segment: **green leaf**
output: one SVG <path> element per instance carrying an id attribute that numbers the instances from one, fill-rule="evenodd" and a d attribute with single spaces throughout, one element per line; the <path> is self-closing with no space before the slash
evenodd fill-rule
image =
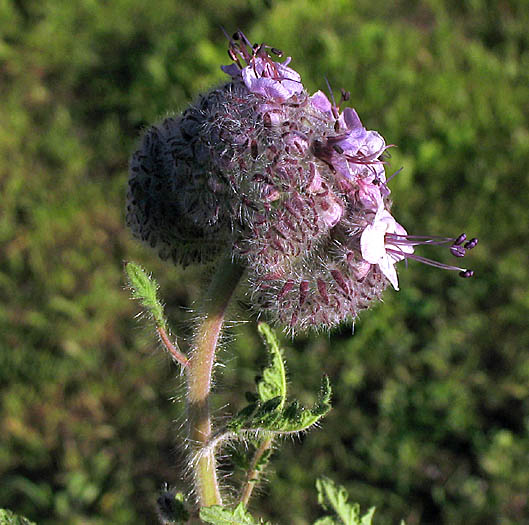
<path id="1" fill-rule="evenodd" d="M 282 399 L 278 396 L 264 403 L 258 402 L 249 405 L 240 411 L 228 424 L 228 428 L 234 432 L 245 431 L 266 431 L 278 433 L 292 433 L 304 431 L 315 424 L 331 410 L 330 400 L 331 396 L 331 389 L 328 377 L 324 376 L 317 401 L 312 408 L 308 409 L 303 407 L 295 400 L 281 410 Z"/>
<path id="2" fill-rule="evenodd" d="M 270 355 L 270 362 L 263 371 L 262 376 L 257 382 L 257 396 L 247 395 L 250 403 L 234 416 L 227 426 L 232 432 L 249 431 L 258 431 L 280 433 L 291 433 L 304 431 L 316 423 L 327 414 L 331 407 L 331 387 L 327 376 L 323 377 L 317 401 L 311 409 L 303 408 L 296 400 L 286 405 L 287 388 L 286 383 L 286 373 L 282 350 L 274 333 L 265 323 L 259 323 L 259 331 L 262 335 Z"/>
<path id="3" fill-rule="evenodd" d="M 287 391 L 286 378 L 286 372 L 281 348 L 280 348 L 278 339 L 274 333 L 266 323 L 259 323 L 258 330 L 262 336 L 270 355 L 270 360 L 269 364 L 263 371 L 262 378 L 257 385 L 257 390 L 260 400 L 265 402 L 277 397 L 282 398 L 278 408 L 282 409 L 286 400 Z"/>
<path id="4" fill-rule="evenodd" d="M 157 294 L 159 286 L 155 279 L 147 274 L 141 266 L 133 262 L 129 262 L 126 266 L 126 272 L 128 276 L 130 289 L 132 290 L 132 297 L 139 300 L 144 308 L 149 312 L 156 324 L 165 330 L 167 329 L 167 323 L 165 319 L 163 307 L 159 299 Z"/>
<path id="5" fill-rule="evenodd" d="M 318 502 L 325 510 L 330 511 L 336 514 L 338 519 L 331 517 L 325 517 L 316 521 L 314 525 L 371 525 L 375 509 L 373 506 L 364 516 L 360 516 L 360 506 L 357 504 L 351 504 L 347 502 L 349 496 L 346 490 L 343 486 L 338 486 L 331 480 L 327 478 L 319 478 L 316 483 L 316 487 L 318 491 Z"/>
<path id="6" fill-rule="evenodd" d="M 0 509 L 0 525 L 35 525 L 35 523 L 28 520 L 27 518 L 16 515 L 11 511 L 6 509 Z"/>
<path id="7" fill-rule="evenodd" d="M 200 509 L 200 519 L 205 522 L 214 525 L 271 525 L 271 522 L 265 522 L 260 519 L 257 520 L 248 513 L 241 502 L 235 509 L 230 509 L 219 506 L 204 507 Z"/>

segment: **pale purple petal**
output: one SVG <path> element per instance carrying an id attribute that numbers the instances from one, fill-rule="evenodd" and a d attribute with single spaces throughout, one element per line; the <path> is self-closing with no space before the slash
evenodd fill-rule
<path id="1" fill-rule="evenodd" d="M 272 79 L 264 77 L 251 79 L 249 76 L 247 80 L 244 81 L 248 89 L 251 93 L 257 94 L 267 98 L 272 99 L 278 102 L 283 102 L 289 98 L 290 98 L 291 94 L 281 83 Z M 244 76 L 244 69 L 243 71 L 243 78 Z"/>
<path id="2" fill-rule="evenodd" d="M 341 203 L 337 200 L 333 200 L 330 204 L 327 210 L 323 211 L 321 214 L 323 220 L 326 225 L 331 228 L 335 226 L 340 220 L 343 214 L 343 207 Z"/>
<path id="3" fill-rule="evenodd" d="M 351 108 L 346 108 L 343 112 L 344 121 L 346 126 L 348 130 L 353 131 L 360 129 L 365 130 L 356 111 Z"/>
<path id="4" fill-rule="evenodd" d="M 383 198 L 381 194 L 380 187 L 371 183 L 366 182 L 362 179 L 359 180 L 358 198 L 364 207 L 375 212 L 383 206 Z"/>
<path id="5" fill-rule="evenodd" d="M 365 133 L 364 138 L 364 143 L 360 149 L 367 155 L 374 156 L 374 158 L 378 157 L 386 148 L 385 140 L 383 138 L 378 132 L 374 131 L 370 131 Z"/>
<path id="6" fill-rule="evenodd" d="M 233 63 L 232 64 L 225 66 L 224 65 L 220 66 L 221 70 L 225 73 L 229 75 L 233 78 L 235 78 L 241 75 L 241 71 L 237 65 Z"/>
<path id="7" fill-rule="evenodd" d="M 332 106 L 326 95 L 320 90 L 313 94 L 310 98 L 311 102 L 312 102 L 313 106 L 323 113 L 327 114 L 332 115 Z"/>
<path id="8" fill-rule="evenodd" d="M 346 152 L 353 155 L 358 151 L 365 142 L 367 131 L 363 126 L 355 110 L 351 108 L 346 108 L 340 118 L 345 126 L 347 131 L 343 139 L 338 141 L 337 144 Z"/>
<path id="9" fill-rule="evenodd" d="M 287 67 L 283 64 L 278 63 L 259 57 L 255 57 L 250 64 L 241 71 L 242 78 L 247 88 L 251 92 L 273 100 L 277 102 L 283 102 L 295 94 L 302 92 L 303 88 L 300 75 L 295 71 Z"/>
<path id="10" fill-rule="evenodd" d="M 372 170 L 372 176 L 371 181 L 376 180 L 383 183 L 386 182 L 385 168 L 384 167 L 383 163 L 378 163 L 371 166 Z M 388 192 L 389 194 L 389 190 L 388 188 Z"/>

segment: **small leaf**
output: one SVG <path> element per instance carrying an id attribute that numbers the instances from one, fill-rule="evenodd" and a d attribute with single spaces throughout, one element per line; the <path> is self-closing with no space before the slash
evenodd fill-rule
<path id="1" fill-rule="evenodd" d="M 35 525 L 35 523 L 31 521 L 24 517 L 16 515 L 12 511 L 5 509 L 0 509 L 0 525 Z"/>
<path id="2" fill-rule="evenodd" d="M 323 377 L 317 401 L 311 409 L 304 408 L 295 400 L 286 406 L 286 372 L 281 348 L 273 331 L 264 323 L 259 323 L 259 330 L 263 337 L 270 355 L 270 361 L 257 382 L 258 397 L 247 393 L 247 400 L 253 400 L 236 415 L 231 420 L 228 424 L 228 429 L 234 432 L 247 431 L 257 431 L 281 433 L 292 433 L 304 431 L 316 423 L 327 414 L 331 407 L 331 389 L 329 380 L 327 376 Z"/>
<path id="3" fill-rule="evenodd" d="M 285 402 L 287 393 L 286 378 L 286 372 L 282 352 L 277 338 L 269 326 L 265 323 L 259 323 L 258 330 L 262 336 L 270 355 L 270 360 L 269 364 L 263 371 L 261 380 L 257 383 L 257 390 L 260 400 L 265 402 L 273 398 L 280 397 L 281 401 L 279 409 L 282 409 Z"/>
<path id="4" fill-rule="evenodd" d="M 280 410 L 280 398 L 274 398 L 264 403 L 255 403 L 244 408 L 228 423 L 228 428 L 233 431 L 265 431 L 281 433 L 293 433 L 305 431 L 316 423 L 330 411 L 331 386 L 327 376 L 324 376 L 317 401 L 311 409 L 307 409 L 299 405 L 298 401 L 293 401 L 282 410 Z"/>
<path id="5" fill-rule="evenodd" d="M 205 522 L 214 525 L 271 525 L 271 522 L 265 522 L 260 519 L 257 520 L 248 513 L 241 502 L 235 509 L 230 509 L 219 506 L 204 507 L 200 509 L 200 519 Z"/>
<path id="6" fill-rule="evenodd" d="M 129 262 L 126 266 L 126 271 L 129 281 L 129 285 L 132 291 L 132 298 L 139 299 L 143 307 L 147 310 L 154 320 L 156 324 L 165 330 L 167 329 L 167 323 L 164 316 L 164 310 L 157 294 L 159 286 L 155 279 L 151 276 L 148 276 L 144 269 L 139 265 L 133 262 Z"/>
<path id="7" fill-rule="evenodd" d="M 331 521 L 323 521 L 329 518 L 323 518 L 317 521 L 314 525 L 332 525 L 336 524 L 351 525 L 372 525 L 372 521 L 375 510 L 373 506 L 364 516 L 360 517 L 360 506 L 357 504 L 351 504 L 347 502 L 348 498 L 348 494 L 346 490 L 343 486 L 338 486 L 331 480 L 327 478 L 321 478 L 317 480 L 316 485 L 318 492 L 318 503 L 326 510 L 335 513 L 340 521 L 330 518 Z"/>

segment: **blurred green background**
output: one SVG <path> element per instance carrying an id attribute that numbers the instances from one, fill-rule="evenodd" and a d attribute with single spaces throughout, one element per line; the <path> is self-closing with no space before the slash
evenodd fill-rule
<path id="1" fill-rule="evenodd" d="M 478 276 L 469 280 L 416 263 L 400 266 L 401 292 L 387 291 L 384 303 L 365 313 L 355 325 L 331 334 L 286 340 L 291 392 L 310 404 L 323 371 L 330 375 L 335 390 L 334 409 L 318 430 L 284 444 L 252 509 L 255 513 L 281 524 L 307 524 L 320 515 L 313 483 L 323 473 L 346 486 L 355 502 L 378 507 L 376 523 L 440 524 L 529 523 L 529 294 L 529 234 L 529 10 L 526 0 L 361 1 L 142 0 L 1 0 L 0 9 L 0 504 L 45 524 L 106 524 L 155 523 L 154 501 L 163 481 L 183 487 L 179 429 L 182 423 L 182 378 L 157 345 L 152 328 L 135 317 L 139 310 L 124 288 L 123 263 L 131 259 L 143 264 L 157 276 L 175 333 L 188 336 L 193 304 L 200 297 L 201 270 L 169 267 L 131 239 L 123 224 L 128 158 L 144 126 L 183 107 L 200 92 L 225 79 L 218 66 L 229 63 L 220 24 L 230 32 L 241 27 L 253 41 L 266 41 L 289 54 L 309 90 L 325 89 L 325 75 L 335 88 L 345 87 L 366 128 L 378 130 L 393 147 L 390 170 L 405 169 L 391 184 L 395 216 L 411 233 L 456 235 L 464 230 L 481 238 L 469 261 Z M 217 388 L 218 416 L 239 409 L 265 356 L 253 322 L 231 329 L 232 343 L 222 351 Z"/>

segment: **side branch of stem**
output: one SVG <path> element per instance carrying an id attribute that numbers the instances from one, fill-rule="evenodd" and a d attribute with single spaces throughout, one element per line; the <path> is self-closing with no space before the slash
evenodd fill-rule
<path id="1" fill-rule="evenodd" d="M 166 349 L 172 357 L 174 359 L 183 367 L 186 367 L 188 364 L 188 360 L 186 356 L 178 349 L 176 345 L 171 342 L 167 333 L 165 329 L 161 326 L 157 326 L 157 331 L 160 338 Z"/>
<path id="2" fill-rule="evenodd" d="M 254 455 L 253 459 L 247 474 L 246 479 L 241 492 L 240 502 L 247 506 L 254 488 L 259 478 L 260 470 L 257 468 L 264 454 L 271 448 L 274 437 L 271 435 L 262 440 Z"/>

